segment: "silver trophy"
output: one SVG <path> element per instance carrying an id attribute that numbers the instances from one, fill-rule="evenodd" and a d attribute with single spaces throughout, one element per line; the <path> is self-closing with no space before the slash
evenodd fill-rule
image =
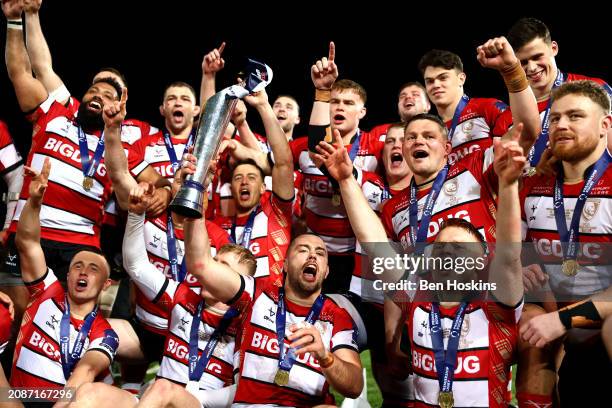
<path id="1" fill-rule="evenodd" d="M 200 118 L 193 153 L 197 160 L 195 173 L 186 177 L 181 188 L 168 207 L 174 212 L 180 215 L 191 218 L 201 218 L 203 214 L 203 200 L 206 189 L 205 180 L 212 160 L 216 157 L 219 146 L 238 100 L 250 94 L 264 89 L 272 79 L 272 70 L 264 64 L 248 59 L 245 81 L 239 85 L 234 85 L 224 89 L 212 96 L 208 101 Z"/>

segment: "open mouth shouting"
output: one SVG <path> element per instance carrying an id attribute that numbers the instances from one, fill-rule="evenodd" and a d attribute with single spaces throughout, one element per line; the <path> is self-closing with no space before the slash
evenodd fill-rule
<path id="1" fill-rule="evenodd" d="M 89 110 L 96 113 L 101 113 L 103 106 L 102 100 L 97 97 L 94 96 L 91 101 L 90 100 L 87 104 L 88 111 Z"/>
<path id="2" fill-rule="evenodd" d="M 318 265 L 314 262 L 309 262 L 304 265 L 304 266 L 302 270 L 302 275 L 305 281 L 310 282 L 315 282 L 316 280 L 318 269 Z"/>
<path id="3" fill-rule="evenodd" d="M 336 125 L 342 124 L 346 119 L 347 118 L 343 115 L 341 114 L 337 114 L 333 116 L 333 123 Z"/>
<path id="4" fill-rule="evenodd" d="M 426 151 L 422 149 L 415 149 L 412 153 L 412 157 L 415 159 L 424 159 L 429 157 L 429 153 Z"/>
<path id="5" fill-rule="evenodd" d="M 249 191 L 248 187 L 242 187 L 239 191 L 239 197 L 240 201 L 246 201 L 250 199 L 251 195 L 250 191 Z"/>
<path id="6" fill-rule="evenodd" d="M 177 123 L 181 123 L 184 122 L 185 118 L 185 115 L 183 111 L 177 109 L 172 112 L 172 118 L 173 122 Z"/>
<path id="7" fill-rule="evenodd" d="M 390 164 L 391 168 L 397 168 L 401 166 L 403 161 L 403 157 L 401 153 L 397 152 L 393 152 L 395 153 L 391 153 L 390 160 Z"/>
<path id="8" fill-rule="evenodd" d="M 79 278 L 76 283 L 76 288 L 75 288 L 77 292 L 82 292 L 86 290 L 88 286 L 88 282 L 87 279 L 83 278 Z"/>

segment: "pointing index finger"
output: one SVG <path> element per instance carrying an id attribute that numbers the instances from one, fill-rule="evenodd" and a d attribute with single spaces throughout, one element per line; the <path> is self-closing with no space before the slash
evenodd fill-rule
<path id="1" fill-rule="evenodd" d="M 333 41 L 331 41 L 329 45 L 329 50 L 328 61 L 334 61 L 335 57 L 335 45 Z"/>
<path id="2" fill-rule="evenodd" d="M 222 54 L 223 50 L 224 51 L 226 44 L 226 42 L 222 42 L 218 49 L 219 54 Z"/>

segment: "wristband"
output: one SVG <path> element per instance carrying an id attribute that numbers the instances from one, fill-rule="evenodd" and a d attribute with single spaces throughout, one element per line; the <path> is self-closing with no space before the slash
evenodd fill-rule
<path id="1" fill-rule="evenodd" d="M 23 30 L 23 23 L 21 19 L 10 19 L 8 20 L 7 21 L 7 29 L 22 30 Z"/>
<path id="2" fill-rule="evenodd" d="M 329 368 L 335 361 L 335 359 L 334 354 L 330 352 L 331 353 L 327 353 L 327 355 L 324 359 L 320 360 L 319 361 L 319 366 L 322 368 Z"/>
<path id="3" fill-rule="evenodd" d="M 526 89 L 529 85 L 526 75 L 519 62 L 518 61 L 513 65 L 500 71 L 503 78 L 509 93 L 517 93 L 522 91 Z"/>
<path id="4" fill-rule="evenodd" d="M 315 101 L 324 102 L 329 102 L 331 98 L 331 90 L 327 89 L 316 89 L 315 92 Z"/>
<path id="5" fill-rule="evenodd" d="M 589 300 L 565 307 L 558 311 L 559 317 L 564 327 L 568 330 L 571 328 L 597 328 L 601 327 L 601 317 L 594 305 L 592 301 Z"/>

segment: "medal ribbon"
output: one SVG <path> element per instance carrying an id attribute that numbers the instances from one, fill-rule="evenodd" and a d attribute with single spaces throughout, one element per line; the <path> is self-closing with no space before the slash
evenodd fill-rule
<path id="1" fill-rule="evenodd" d="M 452 146 L 452 139 L 454 135 L 455 130 L 459 122 L 460 117 L 468 103 L 470 99 L 469 95 L 464 94 L 458 104 L 455 110 L 451 123 L 451 127 L 449 130 L 448 139 Z"/>
<path id="2" fill-rule="evenodd" d="M 443 337 L 443 331 L 441 325 L 441 321 L 439 308 L 439 304 L 434 302 L 429 315 L 429 322 L 435 361 L 440 390 L 442 392 L 451 392 L 452 386 L 457 360 L 457 353 L 462 325 L 467 306 L 467 302 L 462 302 L 457 310 L 456 315 L 453 321 L 446 351 L 444 350 Z"/>
<path id="3" fill-rule="evenodd" d="M 579 224 L 583 208 L 590 192 L 605 172 L 612 159 L 606 149 L 603 154 L 593 166 L 585 172 L 586 180 L 580 194 L 577 199 L 571 220 L 569 230 L 566 223 L 563 193 L 563 181 L 564 179 L 562 165 L 556 178 L 553 198 L 556 223 L 561 241 L 562 243 L 567 242 L 567 249 L 564 254 L 564 259 L 576 259 L 578 250 Z"/>
<path id="4" fill-rule="evenodd" d="M 75 365 L 79 359 L 85 343 L 97 314 L 98 306 L 96 305 L 92 311 L 85 318 L 80 330 L 77 335 L 72 351 L 69 350 L 70 344 L 70 306 L 66 295 L 65 300 L 65 305 L 60 324 L 60 352 L 63 372 L 65 380 L 68 380 Z"/>
<path id="5" fill-rule="evenodd" d="M 173 225 L 172 216 L 172 212 L 168 209 L 167 218 L 167 242 L 168 256 L 173 280 L 178 282 L 182 282 L 185 278 L 186 274 L 186 257 L 183 257 L 180 267 L 178 265 L 178 241 L 175 234 Z"/>
<path id="6" fill-rule="evenodd" d="M 237 243 L 236 232 L 236 216 L 234 216 L 232 226 L 230 232 L 230 240 L 234 243 L 248 249 L 249 247 L 255 218 L 259 210 L 259 205 L 257 205 L 254 210 L 250 213 L 244 228 L 241 241 Z"/>
<path id="7" fill-rule="evenodd" d="M 99 138 L 98 143 L 96 149 L 94 153 L 93 159 L 90 159 L 87 137 L 83 130 L 78 126 L 78 140 L 81 159 L 82 168 L 83 176 L 93 178 L 94 174 L 97 169 L 102 157 L 104 150 L 104 134 L 103 132 Z"/>
<path id="8" fill-rule="evenodd" d="M 190 330 L 189 349 L 189 381 L 199 382 L 202 375 L 219 341 L 229 326 L 233 318 L 239 314 L 238 310 L 232 307 L 225 312 L 218 327 L 214 330 L 201 355 L 198 360 L 198 330 L 200 325 L 202 312 L 204 304 L 204 299 L 197 306 L 196 313 L 193 317 Z"/>
<path id="9" fill-rule="evenodd" d="M 362 134 L 360 129 L 357 129 L 357 132 L 356 137 L 354 141 L 351 146 L 351 150 L 349 152 L 349 156 L 352 164 L 354 162 L 355 158 L 356 158 L 360 148 L 360 143 Z"/>
<path id="10" fill-rule="evenodd" d="M 549 127 L 549 117 L 552 101 L 552 96 L 549 97 L 547 105 L 543 113 L 544 113 L 541 124 L 541 132 L 538 137 L 535 144 L 529 152 L 528 159 L 531 167 L 536 167 L 546 147 L 548 141 Z M 551 96 L 553 90 L 560 86 L 564 81 L 564 76 L 561 71 L 557 69 L 558 72 L 551 91 Z"/>
<path id="11" fill-rule="evenodd" d="M 286 314 L 286 306 L 284 300 L 284 287 L 279 287 L 279 296 L 276 317 L 276 331 L 279 349 L 279 360 L 278 364 L 279 370 L 290 371 L 295 361 L 295 349 L 290 347 L 289 352 L 285 353 L 284 340 L 285 336 Z M 306 316 L 305 323 L 314 324 L 318 318 L 324 303 L 325 297 L 322 293 L 317 298 Z"/>
<path id="12" fill-rule="evenodd" d="M 413 177 L 410 184 L 411 194 L 409 211 L 410 237 L 413 247 L 415 247 L 415 252 L 419 255 L 423 254 L 424 250 L 424 245 L 417 245 L 422 243 L 426 243 L 427 237 L 427 233 L 434 206 L 448 172 L 448 164 L 437 174 L 426 200 L 421 219 L 420 226 L 418 222 L 418 209 L 417 188 Z"/>
<path id="13" fill-rule="evenodd" d="M 174 173 L 179 169 L 179 162 L 170 136 L 168 132 L 164 130 L 163 135 L 164 142 Z M 188 138 L 184 148 L 184 153 L 188 151 L 194 143 L 195 139 L 195 130 L 192 130 Z"/>

